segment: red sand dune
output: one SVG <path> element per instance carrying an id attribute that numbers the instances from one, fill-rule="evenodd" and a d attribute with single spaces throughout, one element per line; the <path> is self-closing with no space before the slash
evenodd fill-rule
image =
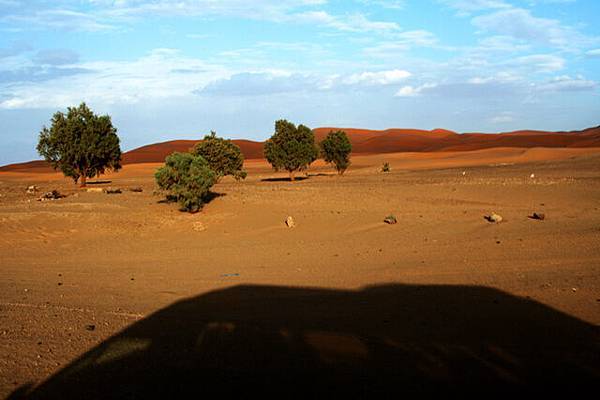
<path id="1" fill-rule="evenodd" d="M 396 129 L 378 130 L 326 127 L 314 129 L 316 139 L 320 142 L 330 131 L 341 129 L 347 133 L 353 146 L 353 154 L 367 154 L 409 152 L 468 151 L 500 147 L 532 148 L 536 147 L 557 148 L 575 148 L 600 147 L 600 126 L 579 131 L 557 132 L 526 130 L 494 134 L 474 133 L 459 134 L 445 129 L 424 130 L 412 129 Z M 199 141 L 195 140 L 175 140 L 145 146 L 123 153 L 123 164 L 150 163 L 163 162 L 166 156 L 175 151 L 184 152 L 193 147 Z M 246 140 L 233 140 L 241 149 L 246 160 L 263 159 L 263 143 Z M 26 163 L 14 164 L 0 167 L 0 171 L 39 170 L 49 169 L 44 161 L 32 161 Z"/>

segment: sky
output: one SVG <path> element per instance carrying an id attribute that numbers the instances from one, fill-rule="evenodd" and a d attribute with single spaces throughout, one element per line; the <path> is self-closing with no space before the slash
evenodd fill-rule
<path id="1" fill-rule="evenodd" d="M 600 125 L 600 0 L 173 0 L 0 0 L 0 165 L 39 158 L 35 149 L 39 133 L 55 112 L 86 102 L 95 113 L 110 115 L 120 137 L 123 151 L 151 143 L 175 139 L 199 139 L 212 130 L 225 137 L 264 140 L 272 134 L 275 120 L 283 118 L 314 128 L 324 126 L 372 128 L 445 128 L 460 132 L 500 132 L 520 129 L 573 130 Z"/>

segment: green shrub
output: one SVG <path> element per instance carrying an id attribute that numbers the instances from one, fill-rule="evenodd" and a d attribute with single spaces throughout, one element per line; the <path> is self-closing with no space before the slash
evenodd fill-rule
<path id="1" fill-rule="evenodd" d="M 110 116 L 106 115 L 99 116 L 95 114 L 87 107 L 85 103 L 81 103 L 78 107 L 69 107 L 66 115 L 59 111 L 53 115 L 51 128 L 44 127 L 40 133 L 37 148 L 38 153 L 56 169 L 60 169 L 64 175 L 72 178 L 76 184 L 81 178 L 81 187 L 86 186 L 86 179 L 102 174 L 107 170 L 120 170 L 121 152 L 117 130 L 112 124 Z"/>
<path id="2" fill-rule="evenodd" d="M 342 175 L 350 164 L 350 155 L 352 148 L 352 146 L 345 132 L 340 130 L 333 132 L 331 130 L 324 140 L 320 142 L 321 154 L 325 162 L 334 164 L 338 174 Z"/>
<path id="3" fill-rule="evenodd" d="M 267 160 L 273 167 L 276 171 L 282 169 L 288 171 L 290 175 L 290 180 L 294 181 L 294 175 L 295 171 L 301 171 L 307 168 L 318 157 L 318 150 L 314 140 L 314 134 L 311 129 L 303 125 L 296 126 L 292 123 L 285 120 L 279 120 L 275 122 L 275 132 L 271 138 L 265 142 L 264 149 L 264 153 Z"/>
<path id="4" fill-rule="evenodd" d="M 198 143 L 192 150 L 192 154 L 202 156 L 208 163 L 210 167 L 217 175 L 218 180 L 222 177 L 228 175 L 233 176 L 236 180 L 245 179 L 248 174 L 243 169 L 244 158 L 240 148 L 232 142 L 216 136 L 216 132 L 212 131 L 211 134 L 204 137 L 203 141 Z"/>
<path id="5" fill-rule="evenodd" d="M 205 203 L 210 192 L 210 188 L 216 183 L 217 175 L 209 166 L 208 162 L 203 157 L 187 153 L 183 153 L 175 152 L 167 157 L 165 161 L 165 165 L 157 170 L 155 174 L 155 178 L 158 185 L 161 190 L 167 192 L 167 198 L 176 200 L 184 211 L 193 212 L 199 211 Z"/>

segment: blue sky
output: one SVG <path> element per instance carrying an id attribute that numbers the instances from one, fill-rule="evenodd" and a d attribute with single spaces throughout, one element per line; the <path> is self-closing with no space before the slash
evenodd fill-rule
<path id="1" fill-rule="evenodd" d="M 225 137 L 264 140 L 272 133 L 274 120 L 284 118 L 311 126 L 336 126 L 373 128 L 406 127 L 429 129 L 441 127 L 461 132 L 476 131 L 494 132 L 521 129 L 571 130 L 600 125 L 600 1 L 592 0 L 242 0 L 0 0 L 0 165 L 37 158 L 35 147 L 39 132 L 55 112 L 84 101 L 98 114 L 110 113 L 126 150 L 155 141 L 201 137 L 212 129 Z"/>

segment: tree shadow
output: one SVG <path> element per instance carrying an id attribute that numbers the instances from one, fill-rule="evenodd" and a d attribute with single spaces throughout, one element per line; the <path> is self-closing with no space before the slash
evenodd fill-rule
<path id="1" fill-rule="evenodd" d="M 97 180 L 93 181 L 86 181 L 86 185 L 92 185 L 109 184 L 113 182 L 109 180 L 108 180 Z"/>
<path id="2" fill-rule="evenodd" d="M 264 178 L 260 180 L 263 182 L 291 182 L 291 178 L 289 177 L 274 177 L 272 178 Z M 298 176 L 293 180 L 298 181 L 300 181 L 308 179 L 308 176 Z"/>
<path id="3" fill-rule="evenodd" d="M 597 327 L 531 300 L 516 297 L 495 289 L 476 286 L 390 285 L 369 287 L 358 291 L 244 285 L 215 291 L 177 302 L 137 322 L 99 345 L 29 392 L 21 387 L 11 398 L 78 398 L 95 399 L 118 398 L 188 398 L 217 393 L 221 396 L 248 395 L 255 392 L 283 397 L 320 397 L 345 395 L 364 397 L 398 394 L 446 394 L 551 393 L 566 390 L 584 393 L 584 389 L 600 387 L 600 341 Z"/>
<path id="4" fill-rule="evenodd" d="M 203 197 L 203 206 L 209 203 L 215 199 L 221 197 L 228 195 L 226 193 L 222 193 L 210 191 Z M 161 199 L 156 202 L 159 204 L 168 204 L 177 203 L 177 196 L 167 194 Z M 189 212 L 181 208 L 181 212 Z M 195 211 L 197 212 L 201 210 Z"/>

